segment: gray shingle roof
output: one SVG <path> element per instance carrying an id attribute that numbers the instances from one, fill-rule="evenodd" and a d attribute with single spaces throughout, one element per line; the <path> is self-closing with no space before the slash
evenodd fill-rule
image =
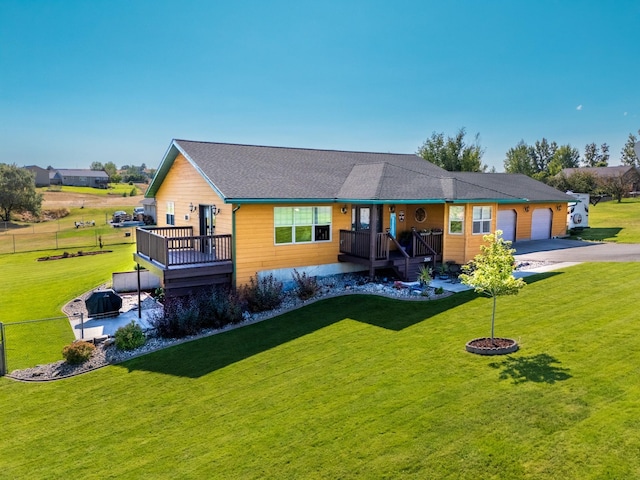
<path id="1" fill-rule="evenodd" d="M 417 202 L 469 201 L 476 199 L 521 202 L 526 198 L 531 201 L 568 201 L 570 197 L 544 184 L 523 175 L 458 173 L 446 171 L 414 154 L 395 154 L 257 146 L 174 140 L 166 154 L 147 192 L 147 196 L 154 196 L 178 154 L 182 153 L 194 167 L 227 203 L 321 200 L 334 201 Z"/>

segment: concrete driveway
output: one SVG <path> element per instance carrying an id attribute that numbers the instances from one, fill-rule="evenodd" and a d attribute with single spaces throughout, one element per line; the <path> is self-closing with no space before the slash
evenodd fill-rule
<path id="1" fill-rule="evenodd" d="M 575 262 L 625 262 L 640 261 L 640 244 L 599 243 L 564 239 L 551 239 L 547 240 L 535 240 L 514 242 L 512 246 L 516 251 L 515 256 L 516 260 L 521 261 Z"/>

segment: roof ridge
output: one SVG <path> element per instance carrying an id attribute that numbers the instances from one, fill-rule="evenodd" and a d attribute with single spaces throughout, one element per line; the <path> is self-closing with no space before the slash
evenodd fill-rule
<path id="1" fill-rule="evenodd" d="M 215 145 L 222 145 L 246 147 L 267 148 L 289 150 L 300 150 L 307 151 L 326 152 L 366 154 L 371 155 L 386 155 L 409 156 L 419 156 L 414 153 L 377 152 L 371 151 L 349 150 L 325 149 L 302 147 L 291 147 L 267 145 L 247 144 L 223 142 L 204 141 L 183 139 L 173 139 L 174 142 L 185 142 L 206 144 Z"/>

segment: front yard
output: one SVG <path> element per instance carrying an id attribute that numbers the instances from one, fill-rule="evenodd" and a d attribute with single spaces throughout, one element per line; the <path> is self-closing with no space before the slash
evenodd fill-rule
<path id="1" fill-rule="evenodd" d="M 317 303 L 272 320 L 172 348 L 68 380 L 29 385 L 0 378 L 0 407 L 3 413 L 3 473 L 8 478 L 56 478 L 78 476 L 85 478 L 216 478 L 288 479 L 339 478 L 507 478 L 639 478 L 640 470 L 640 353 L 636 347 L 640 333 L 638 314 L 640 264 L 586 264 L 533 277 L 519 296 L 499 299 L 495 334 L 517 338 L 522 349 L 509 357 L 486 358 L 466 353 L 464 342 L 489 333 L 491 301 L 468 292 L 433 302 L 415 303 L 365 296 L 347 296 Z"/>

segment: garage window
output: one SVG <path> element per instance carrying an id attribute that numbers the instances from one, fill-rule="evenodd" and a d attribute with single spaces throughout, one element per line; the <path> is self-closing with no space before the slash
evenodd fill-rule
<path id="1" fill-rule="evenodd" d="M 480 207 L 473 207 L 473 226 L 472 228 L 473 234 L 486 234 L 491 232 L 491 228 L 492 208 L 489 206 L 484 206 Z"/>

